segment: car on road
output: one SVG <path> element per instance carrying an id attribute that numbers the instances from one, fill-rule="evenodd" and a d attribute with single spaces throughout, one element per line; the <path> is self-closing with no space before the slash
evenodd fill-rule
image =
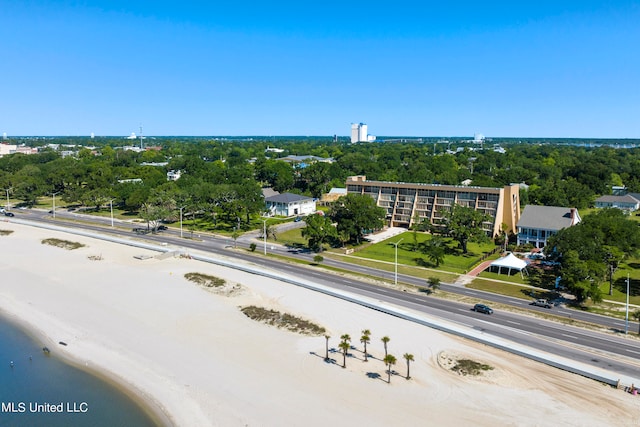
<path id="1" fill-rule="evenodd" d="M 164 225 L 159 225 L 157 228 L 158 231 L 163 231 L 168 229 L 168 227 Z"/>
<path id="2" fill-rule="evenodd" d="M 473 312 L 474 311 L 481 313 L 489 314 L 493 314 L 493 309 L 486 305 L 482 304 L 475 304 L 473 308 Z"/>
<path id="3" fill-rule="evenodd" d="M 548 300 L 544 299 L 538 299 L 533 301 L 529 304 L 532 305 L 542 307 L 549 309 L 551 309 L 553 305 Z"/>
<path id="4" fill-rule="evenodd" d="M 13 217 L 15 216 L 14 213 L 5 211 L 4 214 L 5 216 L 9 217 Z"/>

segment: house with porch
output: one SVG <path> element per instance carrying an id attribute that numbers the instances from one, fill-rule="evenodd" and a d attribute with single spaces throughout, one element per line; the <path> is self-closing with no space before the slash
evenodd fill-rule
<path id="1" fill-rule="evenodd" d="M 286 217 L 307 215 L 316 212 L 316 202 L 313 198 L 291 193 L 282 193 L 265 198 L 267 212 L 272 216 L 282 216 Z"/>
<path id="2" fill-rule="evenodd" d="M 640 207 L 640 195 L 637 193 L 630 193 L 623 195 L 605 195 L 600 197 L 595 200 L 595 208 L 616 208 L 624 211 L 631 212 L 638 210 Z"/>
<path id="3" fill-rule="evenodd" d="M 581 220 L 577 208 L 545 206 L 526 205 L 517 224 L 517 245 L 531 244 L 535 248 L 544 248 L 549 237 L 555 234 L 562 229 L 568 227 L 578 224 Z"/>

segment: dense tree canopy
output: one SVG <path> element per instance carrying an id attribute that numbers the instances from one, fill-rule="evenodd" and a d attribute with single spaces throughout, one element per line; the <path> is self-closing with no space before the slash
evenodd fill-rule
<path id="1" fill-rule="evenodd" d="M 356 194 L 348 194 L 332 204 L 329 215 L 332 221 L 337 223 L 337 232 L 349 235 L 349 240 L 359 244 L 361 243 L 365 232 L 370 232 L 381 229 L 384 224 L 384 220 L 386 212 L 383 208 L 377 206 L 374 199 L 369 196 Z"/>
<path id="2" fill-rule="evenodd" d="M 607 279 L 613 284 L 613 275 L 620 262 L 626 258 L 637 254 L 640 247 L 640 228 L 637 222 L 630 220 L 620 209 L 602 209 L 585 216 L 580 224 L 560 230 L 556 235 L 549 237 L 547 245 L 552 251 L 550 255 L 561 263 L 562 282 L 581 297 L 594 296 L 591 288 L 592 284 L 598 284 Z"/>
<path id="3" fill-rule="evenodd" d="M 55 196 L 66 202 L 98 207 L 110 200 L 121 209 L 139 211 L 160 190 L 171 194 L 180 206 L 189 206 L 189 212 L 212 220 L 245 224 L 261 211 L 260 187 L 270 186 L 281 192 L 291 191 L 319 198 L 333 186 L 343 186 L 347 176 L 361 174 L 372 180 L 457 184 L 469 178 L 473 185 L 499 187 L 513 183 L 526 183 L 529 189 L 521 191 L 521 201 L 525 203 L 583 208 L 592 206 L 596 197 L 610 192 L 611 185 L 623 185 L 633 192 L 640 192 L 640 148 L 615 149 L 605 146 L 571 145 L 552 140 L 499 140 L 507 152 L 497 153 L 487 144 L 483 150 L 458 138 L 445 143 L 434 138 L 407 142 L 352 144 L 330 138 L 275 138 L 235 140 L 203 138 L 157 138 L 154 149 L 139 152 L 123 149 L 130 141 L 114 138 L 60 138 L 55 142 L 72 146 L 47 147 L 48 140 L 27 139 L 15 142 L 42 148 L 42 152 L 34 155 L 14 154 L 0 158 L 0 186 L 26 205 L 35 204 L 38 198 Z M 291 154 L 316 156 L 333 159 L 332 163 L 321 162 L 295 167 L 276 159 Z M 351 225 L 342 225 L 339 235 L 360 240 Z M 183 176 L 175 182 L 167 182 L 166 172 L 170 170 L 180 170 Z M 75 155 L 62 157 L 62 151 L 76 151 Z M 267 151 L 267 147 L 277 148 L 283 152 Z"/>

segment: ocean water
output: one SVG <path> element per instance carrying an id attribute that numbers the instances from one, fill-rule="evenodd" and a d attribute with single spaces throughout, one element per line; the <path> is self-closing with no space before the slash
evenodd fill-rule
<path id="1" fill-rule="evenodd" d="M 70 426 L 113 427 L 122 426 L 149 427 L 163 425 L 145 411 L 139 404 L 115 386 L 89 373 L 67 364 L 54 356 L 55 347 L 50 348 L 52 353 L 48 355 L 42 351 L 42 345 L 16 326 L 0 318 L 0 426 L 42 426 L 55 427 Z"/>

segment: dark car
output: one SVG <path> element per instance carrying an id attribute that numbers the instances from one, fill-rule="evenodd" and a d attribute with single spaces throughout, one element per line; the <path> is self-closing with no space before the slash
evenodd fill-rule
<path id="1" fill-rule="evenodd" d="M 158 231 L 163 231 L 168 229 L 168 227 L 164 225 L 159 225 L 157 228 Z"/>
<path id="2" fill-rule="evenodd" d="M 13 217 L 15 216 L 14 213 L 10 212 L 7 212 L 5 211 L 4 215 L 9 217 Z"/>
<path id="3" fill-rule="evenodd" d="M 489 314 L 493 314 L 493 308 L 492 310 L 489 306 L 482 304 L 475 304 L 473 310 L 474 311 L 481 313 Z"/>

